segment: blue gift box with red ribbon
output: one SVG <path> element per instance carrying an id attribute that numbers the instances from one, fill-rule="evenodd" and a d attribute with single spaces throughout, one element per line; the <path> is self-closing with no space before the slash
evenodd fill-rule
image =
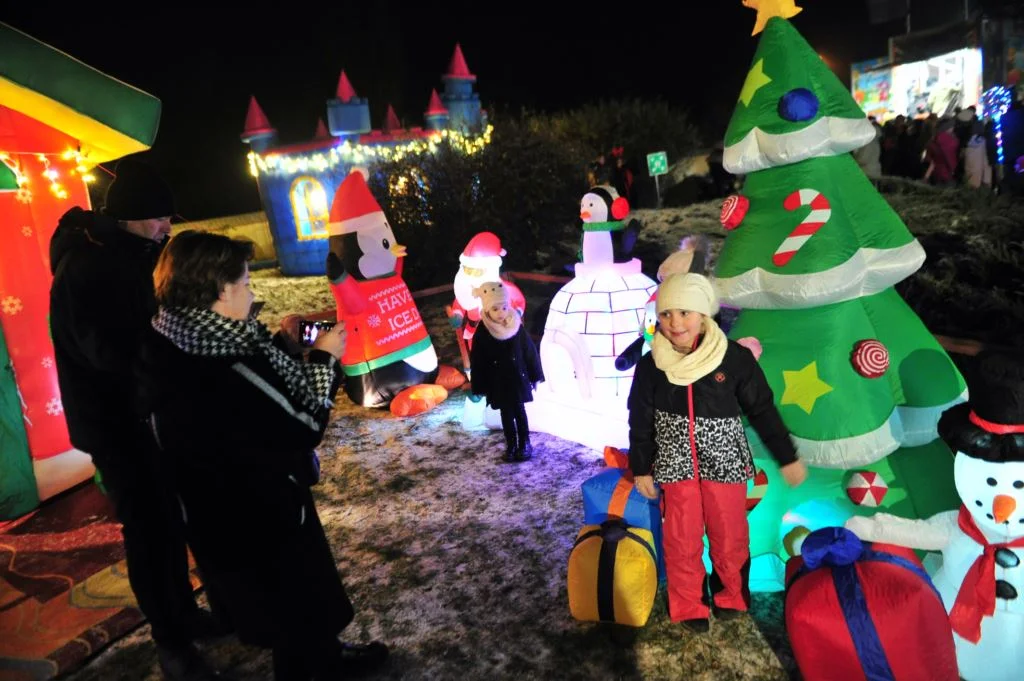
<path id="1" fill-rule="evenodd" d="M 942 600 L 913 550 L 888 544 L 862 542 L 853 532 L 841 527 L 829 527 L 810 533 L 803 542 L 800 555 L 787 562 L 785 621 L 795 658 L 805 681 L 958 681 L 959 677 L 951 626 Z"/>

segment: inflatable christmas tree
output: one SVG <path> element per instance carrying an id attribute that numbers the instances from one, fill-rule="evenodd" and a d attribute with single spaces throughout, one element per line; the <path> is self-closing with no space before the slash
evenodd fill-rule
<path id="1" fill-rule="evenodd" d="M 750 515 L 753 588 L 781 587 L 778 569 L 794 546 L 784 538 L 841 522 L 864 506 L 880 506 L 905 517 L 922 517 L 958 505 L 952 481 L 952 453 L 937 439 L 936 424 L 943 410 L 967 398 L 965 384 L 952 361 L 892 286 L 914 273 L 926 258 L 921 246 L 848 154 L 874 139 L 875 131 L 844 86 L 787 20 L 800 11 L 790 0 L 743 0 L 759 11 L 756 32 L 764 31 L 726 134 L 725 168 L 746 177 L 742 196 L 730 197 L 723 208 L 722 222 L 729 231 L 717 267 L 717 285 L 723 300 L 743 310 L 729 335 L 733 338 L 755 337 L 763 350 L 759 361 L 775 394 L 776 403 L 811 473 L 806 484 L 793 490 L 785 486 L 753 431 L 747 430 L 758 463 L 769 483 Z"/>

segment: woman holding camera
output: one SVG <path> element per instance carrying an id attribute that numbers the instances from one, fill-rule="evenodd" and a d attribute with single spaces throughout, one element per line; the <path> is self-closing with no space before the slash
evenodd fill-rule
<path id="1" fill-rule="evenodd" d="M 342 376 L 338 360 L 345 348 L 345 331 L 343 323 L 320 335 L 305 362 L 288 354 L 282 333 L 272 338 L 264 326 L 249 317 L 253 298 L 249 285 L 248 262 L 252 255 L 251 244 L 211 234 L 186 230 L 171 240 L 160 257 L 153 276 L 159 308 L 142 350 L 139 370 L 142 388 L 140 404 L 152 428 L 179 499 L 190 545 L 217 613 L 229 620 L 243 643 L 272 648 L 276 681 L 335 679 L 379 666 L 388 655 L 384 644 L 354 645 L 340 643 L 337 636 L 354 616 L 309 490 L 320 476 L 314 450 L 323 436 Z"/>

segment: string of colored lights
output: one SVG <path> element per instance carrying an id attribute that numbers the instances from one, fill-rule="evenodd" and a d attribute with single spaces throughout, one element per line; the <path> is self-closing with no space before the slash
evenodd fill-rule
<path id="1" fill-rule="evenodd" d="M 992 118 L 996 143 L 998 164 L 1003 165 L 1005 158 L 1001 120 L 1003 115 L 1008 111 L 1013 99 L 1012 90 L 1002 86 L 994 86 L 985 92 L 982 97 L 982 115 Z"/>
<path id="2" fill-rule="evenodd" d="M 16 193 L 16 199 L 23 203 L 29 203 L 32 199 L 31 180 L 23 170 L 23 166 L 16 161 L 17 156 L 33 156 L 43 165 L 44 169 L 40 174 L 49 184 L 49 190 L 57 198 L 61 200 L 67 199 L 69 195 L 67 190 L 62 183 L 60 171 L 51 162 L 50 157 L 56 157 L 64 161 L 74 161 L 75 167 L 67 171 L 70 177 L 78 176 L 86 184 L 96 181 L 85 162 L 85 157 L 75 149 L 69 149 L 61 153 L 13 152 L 0 151 L 0 161 L 13 173 L 18 186 Z"/>
<path id="3" fill-rule="evenodd" d="M 290 175 L 314 171 L 321 172 L 339 165 L 358 165 L 374 161 L 399 161 L 408 156 L 436 153 L 440 144 L 446 142 L 458 151 L 468 155 L 476 154 L 490 143 L 493 126 L 488 125 L 480 135 L 466 135 L 458 131 L 448 130 L 439 131 L 429 137 L 396 144 L 354 144 L 347 140 L 327 150 L 320 150 L 310 153 L 282 154 L 271 152 L 264 156 L 252 151 L 248 155 L 250 173 L 256 178 L 260 173 L 269 174 L 280 173 Z"/>

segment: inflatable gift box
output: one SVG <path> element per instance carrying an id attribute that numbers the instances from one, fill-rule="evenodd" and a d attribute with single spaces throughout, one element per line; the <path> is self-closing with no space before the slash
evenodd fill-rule
<path id="1" fill-rule="evenodd" d="M 813 532 L 805 538 L 800 555 L 788 562 L 785 613 L 786 627 L 797 663 L 804 681 L 959 681 L 951 627 L 941 598 L 912 550 L 887 544 L 863 542 L 846 528 L 830 527 Z"/>
<path id="2" fill-rule="evenodd" d="M 657 578 L 656 555 L 651 532 L 645 529 L 631 527 L 620 518 L 612 518 L 598 525 L 588 525 L 580 530 L 570 555 L 568 569 L 568 595 L 571 614 L 577 620 L 620 624 L 636 627 L 644 626 L 651 613 L 658 585 Z"/>
<path id="3" fill-rule="evenodd" d="M 630 470 L 623 468 L 608 468 L 582 483 L 582 490 L 584 509 L 584 524 L 596 525 L 615 517 L 622 518 L 628 525 L 649 530 L 652 534 L 656 552 L 659 581 L 665 581 L 664 559 L 662 545 L 661 509 L 659 500 L 646 499 L 635 487 Z"/>

